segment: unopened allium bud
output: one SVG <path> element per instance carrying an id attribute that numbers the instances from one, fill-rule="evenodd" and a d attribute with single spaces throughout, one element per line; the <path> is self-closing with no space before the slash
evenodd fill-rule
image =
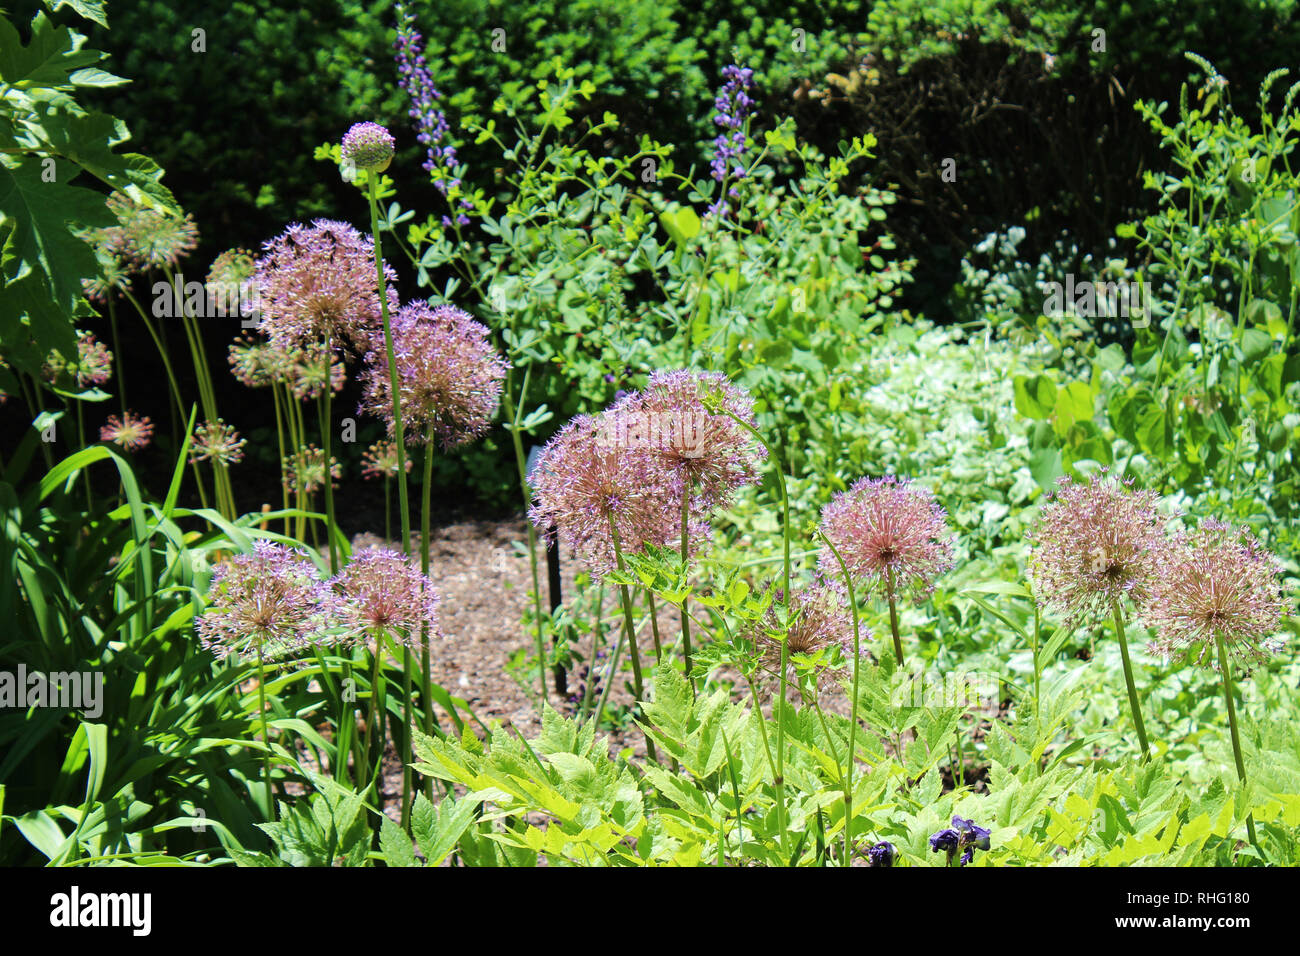
<path id="1" fill-rule="evenodd" d="M 384 127 L 372 122 L 361 122 L 353 125 L 343 136 L 341 147 L 341 154 L 344 161 L 359 169 L 377 172 L 387 169 L 395 153 L 395 139 Z"/>

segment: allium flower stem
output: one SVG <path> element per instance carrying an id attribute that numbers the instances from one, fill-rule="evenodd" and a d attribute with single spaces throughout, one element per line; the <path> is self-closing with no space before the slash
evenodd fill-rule
<path id="1" fill-rule="evenodd" d="M 1112 611 L 1117 633 L 1130 705 L 1143 755 L 1143 762 L 1149 761 L 1150 757 L 1148 742 L 1137 694 L 1121 610 L 1118 601 L 1114 600 L 1112 604 Z"/>
<path id="2" fill-rule="evenodd" d="M 327 473 L 324 482 L 324 494 L 327 525 L 326 532 L 328 548 L 330 574 L 338 573 L 338 557 L 334 535 L 335 519 L 333 484 Z M 320 401 L 320 428 L 323 454 L 327 472 L 331 458 L 332 420 L 332 388 L 327 385 L 321 392 Z M 331 355 L 330 337 L 327 333 L 325 340 L 325 353 L 327 362 Z"/>
<path id="3" fill-rule="evenodd" d="M 114 354 L 120 356 L 125 356 L 120 347 L 119 333 L 115 307 L 114 297 L 110 295 L 106 298 L 110 322 L 111 336 Z M 127 406 L 125 361 L 119 363 L 117 371 L 117 380 L 119 397 L 123 414 L 126 414 Z"/>
<path id="4" fill-rule="evenodd" d="M 683 597 L 681 614 L 681 627 L 686 675 L 694 700 L 696 691 L 693 675 L 692 649 L 690 627 L 690 617 L 687 605 L 689 597 Z M 689 490 L 683 492 L 681 515 L 681 552 L 684 575 L 689 579 L 689 528 L 690 506 Z"/>
<path id="5" fill-rule="evenodd" d="M 1237 723 L 1232 676 L 1224 638 L 1218 633 L 1216 640 L 1221 675 L 1237 772 L 1243 789 L 1247 790 L 1247 780 Z M 1247 815 L 1248 834 L 1252 844 L 1259 850 L 1259 844 L 1252 812 Z"/>
<path id="6" fill-rule="evenodd" d="M 398 463 L 397 471 L 399 507 L 402 535 L 402 553 L 410 554 L 411 527 L 409 501 L 406 478 L 406 458 L 400 388 L 389 313 L 380 235 L 377 196 L 377 174 L 367 172 L 368 195 L 375 262 L 378 280 L 378 294 L 380 303 L 386 355 L 389 373 L 393 412 L 394 434 Z"/>
<path id="7" fill-rule="evenodd" d="M 898 666 L 903 667 L 904 659 L 901 641 L 898 615 L 896 603 L 894 568 L 890 567 L 887 571 L 887 582 L 886 593 L 890 614 L 890 623 L 893 646 Z"/>
<path id="8" fill-rule="evenodd" d="M 510 431 L 525 508 L 527 511 L 533 495 L 527 476 L 527 460 L 523 450 L 520 428 L 523 411 L 523 403 L 531 374 L 531 365 L 526 369 L 520 392 L 520 401 L 516 408 L 509 385 L 503 389 L 503 404 L 506 417 L 513 421 Z M 537 556 L 537 538 L 534 524 L 530 519 L 526 524 L 533 598 L 539 673 L 540 699 L 544 704 L 548 699 L 545 662 L 546 658 L 542 622 L 542 606 L 539 570 Z"/>
<path id="9" fill-rule="evenodd" d="M 157 330 L 137 299 L 133 296 L 129 290 L 123 290 L 123 294 L 132 304 L 141 318 L 161 357 L 168 380 L 177 415 L 172 422 L 172 430 L 173 440 L 177 438 L 176 428 L 179 422 L 186 419 L 180 391 L 174 371 L 169 358 L 169 353 Z"/>
<path id="10" fill-rule="evenodd" d="M 286 457 L 286 449 L 284 437 L 284 417 L 281 406 L 280 386 L 272 382 L 271 389 L 276 420 L 279 458 L 282 462 Z M 290 530 L 289 524 L 290 519 L 287 513 L 290 507 L 289 498 L 289 492 L 287 486 L 281 483 L 283 509 L 286 513 L 283 520 L 284 526 L 284 534 L 288 537 Z"/>
<path id="11" fill-rule="evenodd" d="M 850 866 L 851 853 L 852 807 L 853 800 L 852 781 L 856 752 L 856 735 L 858 724 L 861 650 L 860 631 L 855 594 L 850 573 L 841 555 L 824 532 L 818 532 L 834 556 L 845 581 L 853 626 L 854 655 L 853 672 L 853 684 L 846 770 L 844 778 L 845 826 L 842 866 Z"/>
<path id="12" fill-rule="evenodd" d="M 375 643 L 372 659 L 369 712 L 367 722 L 365 752 L 367 756 L 366 766 L 363 771 L 368 777 L 363 793 L 374 787 L 378 798 L 378 783 L 382 776 L 381 771 L 385 746 L 385 705 L 384 678 L 382 674 L 383 632 L 381 628 L 375 627 L 370 630 Z M 374 756 L 373 768 L 369 762 L 369 756 L 372 752 Z M 371 748 L 371 741 L 375 741 L 375 750 Z"/>
<path id="13" fill-rule="evenodd" d="M 780 690 L 775 705 L 777 713 L 777 744 L 775 778 L 774 782 L 777 793 L 778 824 L 780 845 L 784 847 L 788 842 L 784 781 L 785 723 L 785 714 L 787 707 L 788 634 L 782 634 L 779 678 Z M 748 431 L 768 451 L 768 458 L 778 483 L 782 504 L 783 572 L 783 589 L 782 598 L 788 618 L 792 602 L 790 532 L 790 507 L 781 459 L 757 429 L 724 407 L 722 411 Z"/>
<path id="14" fill-rule="evenodd" d="M 657 611 L 653 592 L 650 588 L 646 588 L 645 592 L 647 599 L 648 612 L 651 620 L 653 642 L 654 644 L 656 656 L 656 664 L 662 663 L 662 648 L 660 635 L 657 618 Z"/>
<path id="15" fill-rule="evenodd" d="M 260 640 L 257 645 L 258 661 L 258 677 L 259 711 L 260 716 L 263 742 L 265 749 L 263 753 L 263 770 L 267 819 L 275 821 L 275 811 L 271 779 L 270 750 L 270 740 L 265 692 L 265 673 L 264 656 Z"/>
<path id="16" fill-rule="evenodd" d="M 431 530 L 431 495 L 435 433 L 434 427 L 431 423 L 427 430 L 423 479 L 421 521 L 421 569 L 426 578 L 429 573 Z M 421 628 L 421 651 L 423 720 L 424 732 L 428 737 L 433 734 L 431 657 L 428 628 Z M 426 781 L 426 797 L 433 800 L 433 780 L 429 777 Z M 411 762 L 408 753 L 407 764 Z"/>
<path id="17" fill-rule="evenodd" d="M 620 584 L 625 630 L 629 646 L 633 670 L 635 696 L 638 707 L 644 700 L 642 672 L 633 620 L 632 603 L 629 589 L 626 584 Z M 611 515 L 608 519 L 610 525 L 613 547 L 617 567 L 620 573 L 625 572 L 625 564 L 622 554 L 621 545 L 616 525 Z M 657 761 L 656 749 L 648 731 L 645 735 L 648 756 L 651 761 Z M 543 682 L 545 678 L 545 669 L 543 668 Z"/>
<path id="18" fill-rule="evenodd" d="M 626 628 L 619 628 L 619 636 L 610 659 L 608 674 L 604 681 L 600 697 L 594 712 L 593 726 L 598 729 L 609 694 L 615 680 L 620 663 L 626 638 Z M 588 681 L 589 686 L 594 682 Z"/>

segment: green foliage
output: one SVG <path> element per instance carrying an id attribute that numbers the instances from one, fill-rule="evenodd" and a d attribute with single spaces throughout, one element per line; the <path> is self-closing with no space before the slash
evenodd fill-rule
<path id="1" fill-rule="evenodd" d="M 86 37 L 37 13 L 25 34 L 0 16 L 0 344 L 10 365 L 34 374 L 50 350 L 75 355 L 74 318 L 91 313 L 81 285 L 101 273 L 94 251 L 80 236 L 81 231 L 114 223 L 100 192 L 72 182 L 84 174 L 139 201 L 176 213 L 170 192 L 159 183 L 162 171 L 144 155 L 115 151 L 130 136 L 122 120 L 86 108 L 76 96 L 90 89 L 116 87 L 126 81 L 95 66 L 106 54 L 85 47 Z M 102 4 L 74 3 L 78 12 L 102 21 Z"/>

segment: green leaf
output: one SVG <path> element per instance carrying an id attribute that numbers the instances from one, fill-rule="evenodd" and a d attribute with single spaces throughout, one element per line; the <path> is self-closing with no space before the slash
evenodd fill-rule
<path id="1" fill-rule="evenodd" d="M 58 10 L 66 6 L 75 10 L 81 17 L 96 22 L 107 29 L 108 23 L 105 7 L 106 0 L 54 0 L 53 9 Z"/>
<path id="2" fill-rule="evenodd" d="M 382 816 L 380 836 L 380 850 L 389 867 L 418 867 L 419 863 L 410 840 L 404 831 L 387 816 Z"/>
<path id="3" fill-rule="evenodd" d="M 1037 375 L 1030 378 L 1023 376 L 1016 376 L 1013 382 L 1015 405 L 1020 414 L 1030 419 L 1041 420 L 1048 418 L 1056 407 L 1056 387 L 1051 378 L 1045 375 Z"/>

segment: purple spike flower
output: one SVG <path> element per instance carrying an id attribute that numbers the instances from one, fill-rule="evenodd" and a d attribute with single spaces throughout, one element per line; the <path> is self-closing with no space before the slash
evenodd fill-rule
<path id="1" fill-rule="evenodd" d="M 720 183 L 734 182 L 745 178 L 746 171 L 741 159 L 748 148 L 744 125 L 755 103 L 748 94 L 752 83 L 753 70 L 732 64 L 724 68 L 722 74 L 726 82 L 716 95 L 714 123 L 722 129 L 714 141 L 715 152 L 711 165 L 713 178 Z M 728 209 L 727 198 L 739 198 L 739 190 L 732 184 L 724 195 L 709 207 L 708 214 L 726 217 Z"/>
<path id="2" fill-rule="evenodd" d="M 821 512 L 821 530 L 840 553 L 850 574 L 891 599 L 910 589 L 918 602 L 932 592 L 935 578 L 953 566 L 952 537 L 946 523 L 946 513 L 929 490 L 904 479 L 888 476 L 878 479 L 860 479 L 845 492 L 838 494 Z M 819 570 L 837 590 L 845 589 L 839 564 L 828 548 L 820 556 Z"/>
<path id="3" fill-rule="evenodd" d="M 490 342 L 488 329 L 460 309 L 445 305 L 434 307 L 423 301 L 408 304 L 395 315 L 391 324 L 405 432 L 409 440 L 417 440 L 431 430 L 445 449 L 453 448 L 486 433 L 495 415 L 508 365 Z M 382 335 L 373 337 L 363 378 L 364 392 L 363 410 L 386 420 L 393 435 L 391 384 Z"/>
<path id="4" fill-rule="evenodd" d="M 208 597 L 209 605 L 198 619 L 196 629 L 202 645 L 222 659 L 233 653 L 259 652 L 268 659 L 292 655 L 325 640 L 337 616 L 337 604 L 328 584 L 319 578 L 315 566 L 304 552 L 259 538 L 249 554 L 236 555 L 219 565 L 214 575 Z"/>
<path id="5" fill-rule="evenodd" d="M 382 324 L 373 242 L 346 223 L 316 219 L 310 227 L 292 223 L 281 235 L 264 243 L 264 255 L 257 262 L 256 280 L 263 319 L 259 328 L 279 348 L 291 351 L 294 346 L 330 339 L 331 344 L 347 339 L 357 351 L 364 351 Z M 386 288 L 390 313 L 397 311 L 396 274 L 385 264 Z"/>
<path id="6" fill-rule="evenodd" d="M 445 114 L 435 104 L 443 95 L 435 88 L 425 60 L 423 39 L 414 26 L 415 16 L 399 3 L 396 10 L 398 16 L 397 37 L 394 46 L 399 75 L 399 85 L 411 101 L 409 115 L 415 122 L 419 142 L 427 147 L 427 158 L 422 167 L 433 175 L 436 187 L 444 194 L 460 186 L 460 168 L 454 144 L 442 142 L 447 137 L 449 126 Z M 461 225 L 468 224 L 469 220 L 461 212 L 457 217 Z M 468 202 L 462 202 L 462 208 L 468 208 Z"/>

